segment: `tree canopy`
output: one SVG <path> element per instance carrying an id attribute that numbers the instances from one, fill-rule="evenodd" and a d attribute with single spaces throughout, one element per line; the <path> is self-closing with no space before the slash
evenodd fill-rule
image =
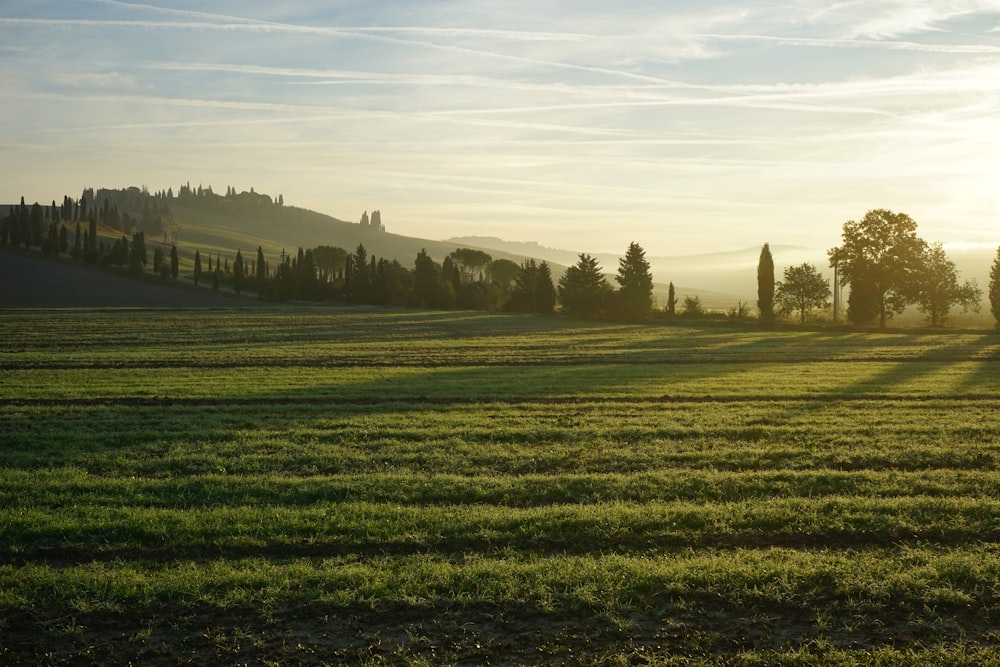
<path id="1" fill-rule="evenodd" d="M 652 309 L 653 279 L 650 270 L 650 265 L 645 256 L 645 251 L 638 243 L 632 242 L 629 246 L 624 257 L 619 260 L 619 266 L 616 279 L 620 286 L 617 295 L 616 309 L 619 316 L 628 321 L 640 321 L 648 317 Z"/>
<path id="2" fill-rule="evenodd" d="M 776 284 L 775 289 L 774 300 L 781 314 L 786 315 L 794 312 L 798 312 L 801 324 L 805 322 L 807 313 L 816 308 L 824 308 L 828 306 L 831 293 L 828 280 L 821 275 L 814 265 L 804 263 L 798 266 L 789 267 L 784 270 L 782 281 Z"/>
<path id="3" fill-rule="evenodd" d="M 931 326 L 936 326 L 944 322 L 953 306 L 958 304 L 965 310 L 971 309 L 978 312 L 982 293 L 974 281 L 958 282 L 958 274 L 955 264 L 948 259 L 941 243 L 937 242 L 927 247 L 922 259 L 921 271 L 916 275 L 916 293 L 915 298 L 918 309 L 928 317 Z"/>
<path id="4" fill-rule="evenodd" d="M 881 327 L 885 327 L 888 318 L 903 311 L 916 297 L 916 276 L 920 271 L 926 243 L 916 235 L 916 224 L 908 215 L 883 209 L 870 210 L 860 221 L 847 221 L 843 227 L 843 244 L 828 251 L 831 266 L 838 267 L 843 282 L 867 297 L 866 307 L 859 301 L 848 313 L 854 323 L 864 323 L 863 317 L 877 315 Z"/>
<path id="5" fill-rule="evenodd" d="M 568 268 L 559 281 L 558 298 L 564 312 L 584 318 L 593 318 L 603 316 L 608 305 L 609 298 L 613 291 L 603 274 L 597 259 L 585 253 L 581 253 L 577 263 Z"/>
<path id="6" fill-rule="evenodd" d="M 766 322 L 774 319 L 774 307 L 775 287 L 774 266 L 773 259 L 768 242 L 762 246 L 758 263 L 757 272 L 758 298 L 757 304 L 761 320 Z"/>

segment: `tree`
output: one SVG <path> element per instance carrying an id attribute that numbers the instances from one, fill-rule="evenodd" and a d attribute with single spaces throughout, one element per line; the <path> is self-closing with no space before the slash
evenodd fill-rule
<path id="1" fill-rule="evenodd" d="M 164 263 L 164 255 L 162 250 L 160 246 L 156 246 L 154 249 L 153 266 L 153 270 L 154 274 L 160 274 L 162 267 Z"/>
<path id="2" fill-rule="evenodd" d="M 241 293 L 243 285 L 244 269 L 244 263 L 240 250 L 238 250 L 235 259 L 233 269 L 233 285 L 234 289 L 237 294 Z"/>
<path id="3" fill-rule="evenodd" d="M 617 295 L 617 310 L 624 319 L 631 321 L 639 321 L 647 318 L 652 309 L 653 280 L 650 270 L 650 265 L 645 256 L 645 251 L 637 243 L 631 242 L 624 257 L 619 260 L 619 266 L 616 279 L 620 286 Z"/>
<path id="4" fill-rule="evenodd" d="M 829 307 L 829 299 L 832 293 L 828 282 L 812 264 L 804 263 L 798 266 L 786 268 L 783 274 L 783 280 L 775 285 L 774 300 L 780 313 L 784 315 L 798 311 L 801 324 L 805 322 L 806 314 L 813 309 Z"/>
<path id="5" fill-rule="evenodd" d="M 263 296 L 265 290 L 267 274 L 266 269 L 266 264 L 261 246 L 259 246 L 257 251 L 256 268 L 256 286 L 259 298 Z"/>
<path id="6" fill-rule="evenodd" d="M 948 259 L 941 243 L 936 242 L 926 248 L 920 273 L 916 278 L 917 290 L 915 298 L 918 309 L 928 317 L 930 326 L 937 326 L 945 321 L 953 305 L 959 305 L 965 310 L 979 311 L 982 293 L 974 280 L 959 284 L 957 267 Z"/>
<path id="7" fill-rule="evenodd" d="M 604 314 L 608 304 L 609 298 L 613 291 L 603 274 L 596 258 L 583 253 L 576 264 L 568 268 L 559 281 L 558 297 L 564 311 L 572 315 L 587 318 L 599 317 Z"/>
<path id="8" fill-rule="evenodd" d="M 71 257 L 75 259 L 80 259 L 83 255 L 83 246 L 80 222 L 76 222 L 75 236 L 73 248 L 70 252 Z"/>
<path id="9" fill-rule="evenodd" d="M 676 314 L 676 307 L 677 301 L 674 284 L 670 281 L 668 288 L 668 292 L 667 303 L 665 309 L 666 315 L 672 316 Z"/>
<path id="10" fill-rule="evenodd" d="M 170 274 L 172 279 L 176 280 L 178 276 L 179 272 L 179 259 L 177 250 L 175 245 L 172 244 L 170 254 Z"/>
<path id="11" fill-rule="evenodd" d="M 553 312 L 557 298 L 557 294 L 553 281 L 550 267 L 547 262 L 543 261 L 538 265 L 538 274 L 536 279 L 535 292 L 535 300 L 536 312 L 546 314 L 550 314 Z"/>
<path id="12" fill-rule="evenodd" d="M 685 296 L 684 303 L 684 308 L 683 315 L 692 317 L 704 314 L 704 310 L 699 297 L 697 295 L 693 297 L 689 296 Z"/>
<path id="13" fill-rule="evenodd" d="M 455 294 L 450 282 L 442 280 L 442 268 L 422 248 L 415 260 L 413 275 L 413 289 L 411 294 L 412 304 L 420 307 L 443 308 L 451 307 L 454 303 Z"/>
<path id="14" fill-rule="evenodd" d="M 989 298 L 991 306 L 991 311 L 996 321 L 996 327 L 1000 330 L 1000 247 L 998 247 L 995 259 L 990 271 Z"/>
<path id="15" fill-rule="evenodd" d="M 476 274 L 482 272 L 489 266 L 492 261 L 492 257 L 486 252 L 479 250 L 467 248 L 459 248 L 448 255 L 459 268 L 461 272 L 461 279 L 463 283 L 477 280 Z"/>
<path id="16" fill-rule="evenodd" d="M 770 322 L 775 318 L 774 307 L 775 285 L 773 258 L 767 242 L 762 247 L 760 254 L 757 271 L 758 299 L 757 303 L 761 321 Z"/>
<path id="17" fill-rule="evenodd" d="M 486 274 L 489 280 L 502 287 L 505 291 L 510 289 L 515 283 L 521 271 L 521 267 L 515 262 L 508 259 L 501 258 L 492 261 L 486 269 Z"/>
<path id="18" fill-rule="evenodd" d="M 540 313 L 552 313 L 556 300 L 556 293 L 553 284 L 550 269 L 547 263 L 536 264 L 534 259 L 529 258 L 523 262 L 515 279 L 510 298 L 504 308 L 515 312 Z"/>
<path id="19" fill-rule="evenodd" d="M 312 249 L 313 255 L 313 259 L 316 265 L 317 269 L 330 276 L 337 276 L 343 273 L 345 269 L 346 258 L 348 254 L 346 250 L 340 247 L 321 245 Z"/>
<path id="20" fill-rule="evenodd" d="M 147 252 L 144 239 L 144 232 L 140 231 L 134 234 L 128 258 L 129 271 L 133 273 L 141 273 L 147 264 Z"/>
<path id="21" fill-rule="evenodd" d="M 201 275 L 202 271 L 202 267 L 200 255 L 200 251 L 196 250 L 194 261 L 194 265 L 193 282 L 196 287 L 199 282 Z"/>
<path id="22" fill-rule="evenodd" d="M 352 303 L 367 303 L 370 289 L 369 263 L 367 252 L 363 244 L 359 244 L 353 256 L 349 265 L 351 272 L 349 283 L 348 297 Z"/>
<path id="23" fill-rule="evenodd" d="M 877 208 L 868 212 L 861 221 L 847 221 L 843 227 L 843 245 L 828 250 L 831 266 L 838 267 L 843 283 L 851 286 L 852 292 L 857 289 L 872 300 L 881 327 L 885 327 L 888 318 L 903 311 L 908 304 L 914 301 L 916 293 L 916 276 L 920 273 L 926 243 L 916 235 L 916 224 L 908 215 Z M 864 314 L 866 309 L 854 308 L 855 315 Z M 849 306 L 849 316 L 856 324 L 852 311 Z"/>

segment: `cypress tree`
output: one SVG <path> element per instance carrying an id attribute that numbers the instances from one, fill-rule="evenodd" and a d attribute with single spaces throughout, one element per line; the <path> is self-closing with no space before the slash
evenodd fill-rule
<path id="1" fill-rule="evenodd" d="M 172 245 L 170 255 L 170 271 L 172 279 L 176 280 L 178 276 L 179 270 L 179 259 L 177 250 L 175 245 Z"/>
<path id="2" fill-rule="evenodd" d="M 996 257 L 990 272 L 989 297 L 991 305 L 991 311 L 997 323 L 997 328 L 1000 329 L 1000 247 L 998 247 Z"/>
<path id="3" fill-rule="evenodd" d="M 238 250 L 234 263 L 233 271 L 234 288 L 238 295 L 241 292 L 242 288 L 244 269 L 242 256 L 240 251 Z"/>
<path id="4" fill-rule="evenodd" d="M 761 250 L 757 271 L 758 295 L 758 307 L 762 321 L 769 322 L 774 320 L 774 293 L 775 285 L 773 260 L 768 243 L 765 243 Z"/>
<path id="5" fill-rule="evenodd" d="M 259 246 L 257 251 L 256 270 L 256 279 L 258 296 L 262 296 L 264 292 L 266 279 L 266 266 L 261 245 Z"/>
<path id="6" fill-rule="evenodd" d="M 83 248 L 81 231 L 81 227 L 79 221 L 77 221 L 76 225 L 74 245 L 70 255 L 77 260 L 83 255 Z"/>
<path id="7" fill-rule="evenodd" d="M 199 280 L 201 275 L 202 269 L 200 254 L 200 251 L 196 250 L 194 261 L 194 268 L 193 281 L 195 286 L 199 285 Z"/>

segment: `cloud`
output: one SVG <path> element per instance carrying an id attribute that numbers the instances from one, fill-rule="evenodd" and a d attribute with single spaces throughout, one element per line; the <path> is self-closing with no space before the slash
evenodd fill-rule
<path id="1" fill-rule="evenodd" d="M 92 72 L 73 75 L 61 75 L 56 79 L 61 84 L 73 87 L 95 89 L 136 89 L 140 86 L 135 76 L 122 74 L 118 72 L 106 72 L 100 73 Z"/>

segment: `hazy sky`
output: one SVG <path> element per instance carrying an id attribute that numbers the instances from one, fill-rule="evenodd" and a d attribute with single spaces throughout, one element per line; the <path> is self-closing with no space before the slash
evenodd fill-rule
<path id="1" fill-rule="evenodd" d="M 5 0 L 0 5 L 0 202 L 60 200 L 89 186 L 175 188 L 183 182 L 283 195 L 285 203 L 357 221 L 364 210 L 380 209 L 389 232 L 434 239 L 463 235 L 486 235 L 588 252 L 621 252 L 634 240 L 655 256 L 786 243 L 825 248 L 838 243 L 842 224 L 878 207 L 910 213 L 927 241 L 1000 243 L 1000 0 L 868 0 L 826 1 L 644 0 L 553 2 L 548 0 L 259 2 L 255 0 L 153 2 Z"/>

